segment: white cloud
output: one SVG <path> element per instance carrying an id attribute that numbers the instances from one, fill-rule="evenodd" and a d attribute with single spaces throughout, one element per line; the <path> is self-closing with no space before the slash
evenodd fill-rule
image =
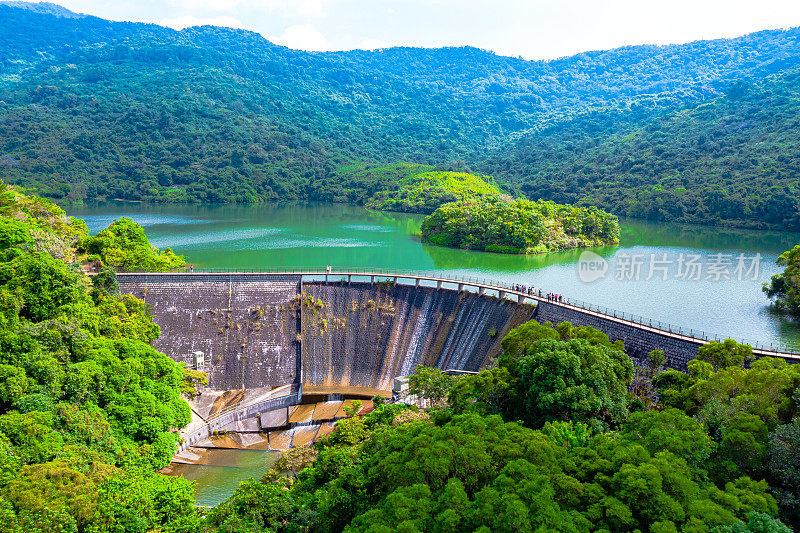
<path id="1" fill-rule="evenodd" d="M 321 18 L 326 16 L 326 5 L 335 0 L 167 0 L 170 4 L 192 12 L 203 11 L 208 12 L 231 13 L 243 9 L 254 12 L 269 13 L 287 17 L 314 18 Z"/>
<path id="2" fill-rule="evenodd" d="M 176 27 L 207 23 L 247 28 L 291 46 L 312 49 L 338 50 L 379 46 L 376 37 L 389 46 L 406 45 L 427 47 L 468 44 L 502 53 L 534 59 L 559 57 L 583 51 L 646 43 L 662 44 L 739 35 L 761 29 L 800 25 L 800 0 L 674 0 L 670 3 L 635 0 L 280 0 L 93 0 L 51 0 L 73 10 L 115 20 L 157 22 Z"/>
<path id="3" fill-rule="evenodd" d="M 326 16 L 325 6 L 330 0 L 296 0 L 289 2 L 290 6 L 296 11 L 297 16 L 310 18 L 313 17 L 321 18 Z"/>
<path id="4" fill-rule="evenodd" d="M 319 32 L 313 24 L 302 24 L 290 26 L 279 36 L 274 36 L 269 38 L 272 42 L 286 46 L 290 48 L 312 51 L 325 51 L 331 49 L 330 43 L 326 37 Z"/>
<path id="5" fill-rule="evenodd" d="M 242 3 L 242 0 L 169 0 L 170 4 L 178 6 L 186 10 L 197 11 L 207 11 L 224 12 L 234 10 Z"/>
<path id="6" fill-rule="evenodd" d="M 384 41 L 376 39 L 366 39 L 356 46 L 356 49 L 367 50 L 373 50 L 378 49 L 385 48 L 389 47 L 388 43 Z"/>
<path id="7" fill-rule="evenodd" d="M 161 19 L 159 24 L 178 30 L 181 30 L 188 27 L 201 26 L 207 25 L 233 28 L 240 29 L 244 29 L 245 25 L 234 17 L 228 16 L 223 16 L 208 18 L 197 17 L 190 15 L 173 18 L 169 18 Z"/>

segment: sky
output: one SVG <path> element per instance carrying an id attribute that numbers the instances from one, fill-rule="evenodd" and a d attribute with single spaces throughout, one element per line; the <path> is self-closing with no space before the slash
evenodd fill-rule
<path id="1" fill-rule="evenodd" d="M 190 26 L 207 24 L 253 30 L 274 42 L 298 49 L 321 51 L 380 48 L 394 46 L 434 47 L 471 45 L 503 55 L 533 59 L 552 59 L 585 51 L 608 49 L 626 45 L 683 43 L 696 40 L 738 36 L 758 30 L 800 26 L 800 0 L 407 0 L 51 0 L 73 11 L 115 20 L 149 22 L 180 29 Z"/>

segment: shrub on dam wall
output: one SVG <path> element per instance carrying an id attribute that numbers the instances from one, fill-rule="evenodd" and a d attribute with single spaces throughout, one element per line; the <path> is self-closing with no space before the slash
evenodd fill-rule
<path id="1" fill-rule="evenodd" d="M 294 482 L 266 476 L 259 485 L 242 485 L 230 502 L 240 502 L 236 508 L 227 504 L 210 513 L 212 531 L 231 531 L 234 524 L 294 532 L 298 526 L 320 532 L 433 531 L 760 531 L 789 532 L 777 515 L 794 521 L 791 496 L 796 493 L 795 457 L 790 453 L 798 443 L 796 424 L 786 423 L 799 413 L 791 400 L 800 373 L 782 362 L 761 360 L 748 369 L 735 365 L 716 371 L 708 362 L 694 361 L 692 375 L 666 371 L 657 382 L 668 400 L 652 409 L 628 413 L 639 404 L 626 390 L 633 369 L 621 346 L 593 328 L 528 322 L 506 335 L 499 366 L 444 383 L 438 371 L 424 370 L 415 377 L 417 395 L 442 398 L 442 384 L 449 388 L 447 403 L 429 412 L 430 417 L 403 414 L 403 405 L 381 406 L 359 422 L 360 438 L 344 440 L 341 435 L 354 436 L 341 422 L 330 438 L 314 444 L 320 454 L 309 467 L 298 473 Z"/>
<path id="2" fill-rule="evenodd" d="M 168 271 L 181 267 L 186 264 L 184 257 L 174 254 L 171 249 L 160 251 L 152 246 L 146 236 L 142 227 L 129 218 L 122 217 L 96 235 L 87 238 L 84 245 L 89 254 L 95 254 L 104 264 L 128 270 L 157 271 Z"/>

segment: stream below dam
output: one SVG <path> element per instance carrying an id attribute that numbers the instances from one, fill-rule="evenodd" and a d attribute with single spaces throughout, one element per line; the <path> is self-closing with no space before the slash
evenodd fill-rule
<path id="1" fill-rule="evenodd" d="M 168 468 L 168 475 L 183 476 L 187 479 L 195 482 L 195 500 L 197 505 L 209 507 L 215 506 L 223 501 L 231 495 L 240 483 L 250 478 L 257 480 L 261 478 L 280 456 L 280 452 L 260 450 L 226 449 L 209 449 L 202 453 L 199 464 L 171 464 Z"/>

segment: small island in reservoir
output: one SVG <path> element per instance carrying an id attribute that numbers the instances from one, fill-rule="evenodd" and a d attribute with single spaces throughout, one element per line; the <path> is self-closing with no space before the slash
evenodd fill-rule
<path id="1" fill-rule="evenodd" d="M 421 230 L 423 239 L 432 244 L 474 250 L 514 254 L 532 254 L 579 248 L 619 244 L 620 229 L 617 217 L 596 207 L 565 205 L 543 200 L 535 201 L 509 196 L 491 177 L 447 168 L 402 162 L 382 165 L 354 164 L 342 166 L 337 172 L 338 180 L 345 184 L 335 196 L 335 200 L 357 203 L 374 210 L 426 214 Z"/>
<path id="2" fill-rule="evenodd" d="M 492 195 L 445 203 L 424 219 L 421 229 L 422 238 L 431 244 L 481 251 L 516 254 L 533 254 L 577 248 L 619 244 L 620 229 L 618 217 L 592 206 L 587 207 L 558 204 L 550 201 L 534 201 L 502 195 Z"/>

